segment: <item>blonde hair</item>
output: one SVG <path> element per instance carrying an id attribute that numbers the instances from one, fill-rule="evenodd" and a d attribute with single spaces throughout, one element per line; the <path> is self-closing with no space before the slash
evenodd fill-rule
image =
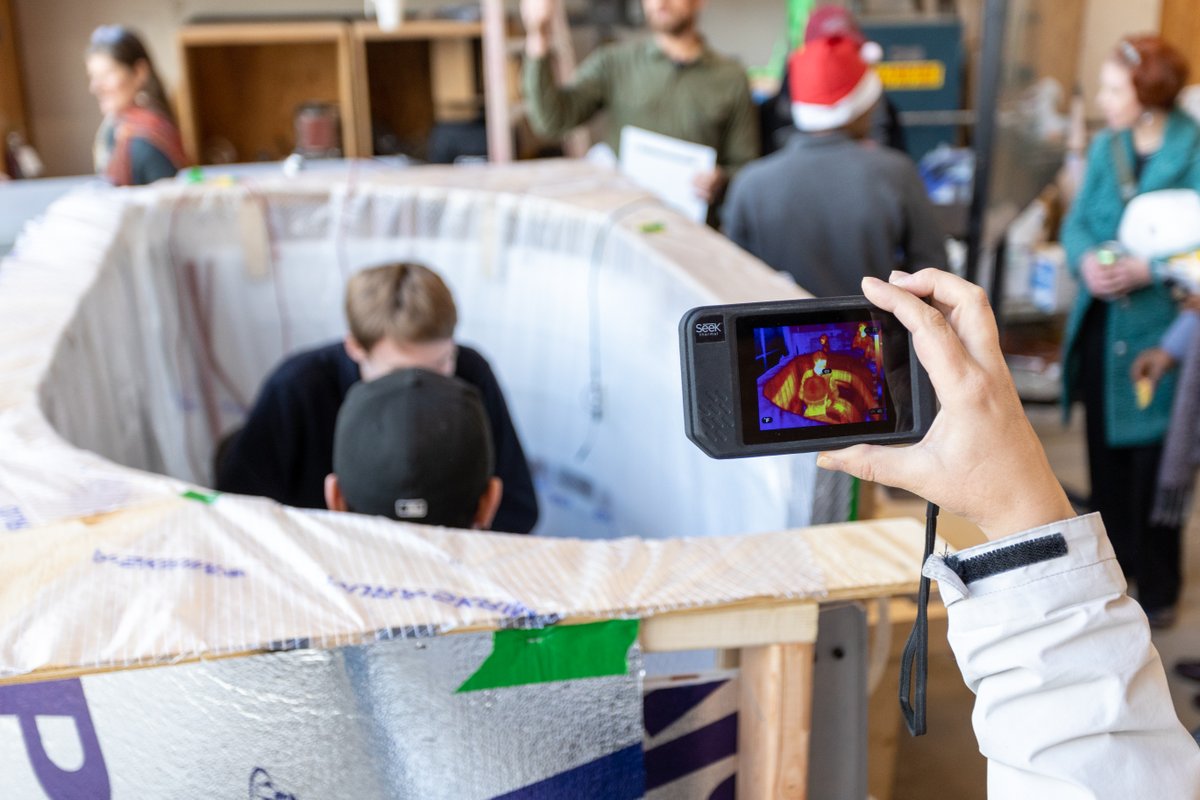
<path id="1" fill-rule="evenodd" d="M 429 268 L 417 263 L 401 262 L 366 269 L 354 274 L 347 283 L 345 298 L 345 311 L 351 336 L 367 351 L 385 338 L 401 343 L 420 343 L 452 338 L 457 321 L 457 312 L 453 297 L 442 279 Z"/>

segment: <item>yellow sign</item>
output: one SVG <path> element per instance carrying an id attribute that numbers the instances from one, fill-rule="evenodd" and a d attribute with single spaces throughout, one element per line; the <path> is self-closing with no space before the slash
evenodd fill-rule
<path id="1" fill-rule="evenodd" d="M 890 91 L 917 91 L 940 90 L 945 84 L 945 64 L 939 61 L 896 61 L 879 63 L 874 67 L 882 82 L 884 89 Z"/>

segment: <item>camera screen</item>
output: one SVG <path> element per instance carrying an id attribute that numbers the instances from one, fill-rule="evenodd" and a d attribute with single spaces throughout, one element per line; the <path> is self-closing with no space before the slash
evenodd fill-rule
<path id="1" fill-rule="evenodd" d="M 865 309 L 804 314 L 746 317 L 738 320 L 737 343 L 743 438 L 747 444 L 840 436 L 853 433 L 886 433 L 898 430 L 898 421 L 909 414 L 896 406 L 896 398 L 910 391 L 907 358 L 907 333 L 889 314 Z"/>

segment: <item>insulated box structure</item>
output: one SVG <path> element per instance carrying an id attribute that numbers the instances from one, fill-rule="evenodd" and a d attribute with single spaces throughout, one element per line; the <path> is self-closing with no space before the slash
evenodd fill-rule
<path id="1" fill-rule="evenodd" d="M 347 172 L 228 186 L 168 184 L 134 190 L 84 190 L 68 195 L 28 227 L 0 271 L 0 795 L 26 800 L 159 796 L 285 798 L 636 797 L 644 791 L 639 639 L 644 649 L 769 648 L 814 639 L 817 599 L 912 591 L 916 581 L 920 542 L 910 523 L 785 530 L 812 523 L 821 490 L 811 456 L 715 463 L 683 437 L 675 326 L 689 306 L 800 296 L 801 291 L 709 230 L 692 225 L 616 177 L 585 165 L 554 162 L 506 168 L 382 171 L 351 163 Z M 495 366 L 534 467 L 543 514 L 537 537 L 461 531 L 303 509 L 208 490 L 215 443 L 241 421 L 264 375 L 287 353 L 342 337 L 341 294 L 348 275 L 362 267 L 396 259 L 423 260 L 445 275 L 459 303 L 459 340 L 479 346 Z M 687 793 L 659 781 L 655 797 Z"/>

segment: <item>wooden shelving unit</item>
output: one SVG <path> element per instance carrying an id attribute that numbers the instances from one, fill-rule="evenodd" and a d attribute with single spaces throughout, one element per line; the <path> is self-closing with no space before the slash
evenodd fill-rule
<path id="1" fill-rule="evenodd" d="M 483 82 L 481 52 L 483 23 L 440 20 L 406 21 L 395 31 L 383 31 L 375 22 L 354 22 L 351 32 L 358 81 L 355 111 L 358 119 L 358 149 L 361 154 L 377 155 L 372 131 L 377 127 L 396 136 L 409 152 L 421 151 L 435 123 L 476 119 L 483 113 Z"/>
<path id="2" fill-rule="evenodd" d="M 509 46 L 519 30 L 498 0 L 481 0 L 482 21 L 407 20 L 394 31 L 384 31 L 373 21 L 329 21 L 205 23 L 186 25 L 177 36 L 182 78 L 179 101 L 179 118 L 185 146 L 197 163 L 212 163 L 210 154 L 222 149 L 239 161 L 273 160 L 285 157 L 294 150 L 294 116 L 300 105 L 315 101 L 335 105 L 340 112 L 343 154 L 348 157 L 378 156 L 372 128 L 395 136 L 403 152 L 421 155 L 434 124 L 487 118 L 490 160 L 504 162 L 512 159 L 513 110 L 519 99 L 519 50 Z M 570 76 L 573 62 L 562 9 L 556 37 L 561 80 Z"/>
<path id="3" fill-rule="evenodd" d="M 201 164 L 213 160 L 205 156 L 216 148 L 231 145 L 237 161 L 273 160 L 285 157 L 294 149 L 294 118 L 297 107 L 312 101 L 330 103 L 339 108 L 343 154 L 351 157 L 362 156 L 355 100 L 357 76 L 349 25 L 339 22 L 286 22 L 276 23 L 203 24 L 184 26 L 178 37 L 182 77 L 179 107 L 180 127 L 188 153 Z"/>

